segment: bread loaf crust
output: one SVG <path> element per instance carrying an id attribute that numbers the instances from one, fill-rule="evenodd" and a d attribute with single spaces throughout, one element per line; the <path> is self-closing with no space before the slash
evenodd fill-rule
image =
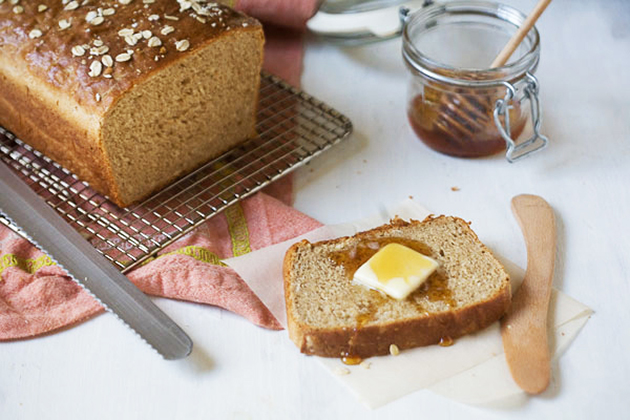
<path id="1" fill-rule="evenodd" d="M 506 313 L 511 301 L 511 293 L 509 277 L 505 271 L 499 291 L 486 300 L 447 311 L 374 325 L 366 325 L 359 327 L 317 328 L 300 321 L 295 314 L 294 300 L 290 284 L 292 280 L 292 271 L 300 248 L 301 249 L 346 241 L 350 236 L 312 244 L 305 240 L 291 246 L 285 256 L 283 267 L 289 338 L 298 346 L 302 353 L 327 357 L 343 357 L 351 348 L 351 356 L 364 358 L 372 356 L 389 354 L 391 344 L 395 344 L 400 350 L 440 343 L 441 339 L 456 338 L 481 330 L 499 319 Z M 395 218 L 390 224 L 365 232 L 358 233 L 355 238 L 368 238 L 394 227 L 411 226 L 446 218 L 442 216 L 436 218 L 431 216 L 422 222 L 415 221 L 407 222 Z M 449 218 L 467 227 L 466 222 L 458 218 Z M 482 243 L 481 245 L 486 252 L 491 253 Z M 474 237 L 478 241 L 477 235 L 470 231 Z"/>
<path id="2" fill-rule="evenodd" d="M 24 141 L 72 171 L 98 191 L 122 207 L 138 201 L 221 152 L 253 135 L 264 38 L 262 27 L 259 22 L 227 7 L 207 2 L 158 1 L 146 4 L 139 0 L 124 4 L 114 0 L 95 2 L 62 2 L 58 0 L 43 0 L 36 2 L 5 2 L 0 5 L 0 124 Z M 154 181 L 138 185 L 119 169 L 129 163 L 117 164 L 111 138 L 104 137 L 103 131 L 110 122 L 108 118 L 121 100 L 160 74 L 216 45 L 225 43 L 218 61 L 230 61 L 230 40 L 247 38 L 250 59 L 247 65 L 248 69 L 231 81 L 218 76 L 222 96 L 234 82 L 247 87 L 234 96 L 219 99 L 226 102 L 242 102 L 243 106 L 226 113 L 226 125 L 243 125 L 233 130 L 217 127 L 217 132 L 208 132 L 208 152 L 202 140 L 195 142 L 196 151 L 192 154 L 173 155 L 174 163 L 164 171 L 155 170 Z M 150 143 L 152 136 L 125 139 L 131 150 L 137 141 Z M 189 134 L 173 128 L 172 136 L 175 140 Z M 178 106 L 177 102 L 170 103 L 166 97 L 164 110 Z M 138 106 L 138 114 L 127 117 L 143 119 L 142 109 Z M 121 36 L 121 30 L 131 31 L 133 35 Z M 190 131 L 197 129 L 193 123 Z"/>
<path id="3" fill-rule="evenodd" d="M 12 58 L 18 66 L 42 81 L 60 96 L 67 96 L 91 114 L 102 115 L 123 93 L 173 62 L 217 39 L 235 32 L 261 32 L 262 25 L 255 19 L 222 5 L 215 3 L 206 14 L 198 13 L 191 7 L 183 11 L 179 0 L 156 1 L 147 5 L 140 0 L 135 0 L 126 5 L 116 0 L 106 0 L 84 4 L 79 0 L 76 8 L 69 7 L 60 0 L 19 1 L 22 12 L 15 13 L 15 5 L 8 1 L 0 4 L 0 56 Z M 90 64 L 94 58 L 101 58 L 109 54 L 114 60 L 112 78 L 103 77 L 104 69 L 97 78 L 90 75 Z M 135 34 L 150 29 L 151 35 L 160 39 L 161 46 L 150 47 L 144 37 L 132 46 L 119 32 L 124 29 L 131 29 Z M 89 47 L 82 56 L 75 56 L 72 51 L 73 47 L 84 45 L 93 46 L 96 39 L 109 49 L 105 54 L 91 54 Z M 94 24 L 87 20 L 87 15 L 92 12 L 98 13 L 98 9 L 113 9 L 115 13 L 103 16 L 103 23 Z M 131 60 L 124 62 L 115 61 L 118 54 L 133 51 Z M 177 50 L 176 41 L 187 40 L 190 47 L 183 51 Z M 61 21 L 68 21 L 71 25 L 65 29 L 60 28 Z M 41 37 L 28 36 L 35 30 L 41 31 Z M 173 29 L 167 35 L 162 34 L 166 26 Z M 96 93 L 100 93 L 101 100 L 96 101 Z M 40 6 L 46 7 L 44 11 L 38 11 Z M 193 0 L 190 3 L 206 3 Z"/>

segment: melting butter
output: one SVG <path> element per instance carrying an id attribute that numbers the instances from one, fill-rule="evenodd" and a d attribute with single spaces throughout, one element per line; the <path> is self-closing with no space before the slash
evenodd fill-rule
<path id="1" fill-rule="evenodd" d="M 438 263 L 431 258 L 403 245 L 391 243 L 383 247 L 361 266 L 357 270 L 354 275 L 354 281 L 370 288 L 379 290 L 396 299 L 402 300 L 426 281 L 431 274 L 437 269 Z"/>

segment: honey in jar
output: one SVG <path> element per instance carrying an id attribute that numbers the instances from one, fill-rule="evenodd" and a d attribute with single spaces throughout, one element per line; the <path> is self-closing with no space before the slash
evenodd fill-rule
<path id="1" fill-rule="evenodd" d="M 504 96 L 498 89 L 487 89 L 474 91 L 459 89 L 453 92 L 439 91 L 426 85 L 424 91 L 411 98 L 408 107 L 408 119 L 413 130 L 422 141 L 434 150 L 449 155 L 461 157 L 476 157 L 492 155 L 505 150 L 506 143 L 495 123 L 493 115 L 494 102 Z M 510 130 L 510 136 L 515 139 L 520 135 L 525 126 L 527 118 L 522 111 L 520 102 L 509 108 Z M 500 120 L 504 124 L 504 118 Z"/>
<path id="2" fill-rule="evenodd" d="M 535 27 L 531 30 L 504 67 L 489 68 L 495 57 L 526 18 L 524 14 L 508 6 L 483 2 L 448 2 L 425 7 L 412 14 L 404 14 L 403 45 L 403 57 L 410 74 L 407 107 L 407 116 L 412 129 L 425 144 L 438 152 L 459 157 L 478 157 L 492 155 L 507 149 L 506 157 L 511 161 L 546 145 L 547 139 L 538 134 L 540 115 L 538 107 L 538 83 L 533 75 L 539 62 L 540 50 L 539 35 Z M 515 139 L 521 135 L 529 118 L 533 120 L 536 135 L 518 145 Z"/>

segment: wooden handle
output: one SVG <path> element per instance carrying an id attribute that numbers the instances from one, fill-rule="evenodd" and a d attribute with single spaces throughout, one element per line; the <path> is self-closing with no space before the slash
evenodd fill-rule
<path id="1" fill-rule="evenodd" d="M 528 393 L 535 394 L 541 393 L 547 388 L 550 378 L 550 359 L 547 336 L 547 321 L 556 250 L 556 229 L 553 211 L 546 201 L 540 197 L 532 195 L 520 195 L 512 199 L 512 209 L 525 237 L 527 252 L 527 267 L 523 283 L 513 298 L 511 309 L 501 323 L 502 338 L 507 361 L 512 375 L 517 384 Z"/>
<path id="2" fill-rule="evenodd" d="M 523 23 L 491 64 L 490 68 L 494 68 L 504 66 L 530 30 L 535 24 L 537 20 L 552 0 L 539 0 L 539 1 L 532 11 L 527 17 Z"/>

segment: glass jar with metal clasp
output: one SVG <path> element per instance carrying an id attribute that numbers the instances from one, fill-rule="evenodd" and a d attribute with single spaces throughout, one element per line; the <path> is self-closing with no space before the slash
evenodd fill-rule
<path id="1" fill-rule="evenodd" d="M 510 6 L 489 2 L 467 2 L 429 3 L 413 13 L 402 7 L 400 12 L 403 23 L 403 57 L 410 74 L 407 105 L 408 118 L 412 128 L 423 142 L 438 152 L 461 157 L 476 157 L 492 155 L 506 150 L 506 160 L 513 162 L 545 147 L 549 140 L 540 133 L 541 119 L 538 81 L 534 75 L 540 59 L 540 37 L 536 28 L 531 29 L 507 64 L 501 67 L 489 68 L 495 57 L 526 18 L 524 14 Z M 524 133 L 528 120 L 532 120 L 527 138 L 515 140 Z"/>

